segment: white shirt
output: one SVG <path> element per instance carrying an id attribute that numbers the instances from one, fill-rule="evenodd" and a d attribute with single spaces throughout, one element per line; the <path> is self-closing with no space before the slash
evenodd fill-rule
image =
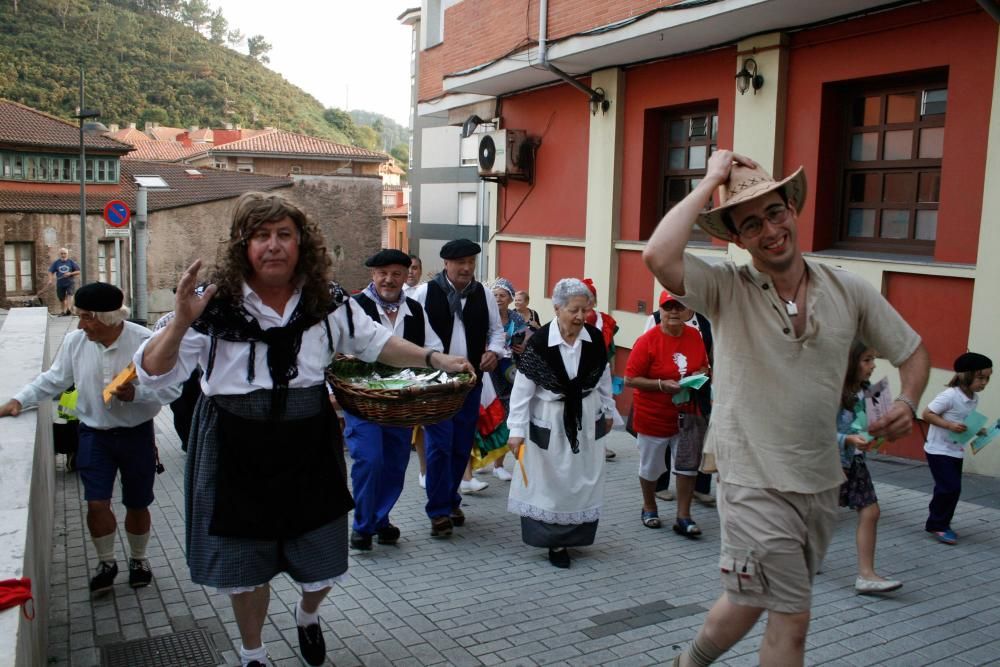
<path id="1" fill-rule="evenodd" d="M 959 387 L 949 387 L 934 398 L 927 406 L 929 410 L 946 420 L 958 423 L 962 423 L 978 407 L 978 397 L 975 393 L 970 399 Z M 924 451 L 930 454 L 950 456 L 956 458 L 964 458 L 965 444 L 953 442 L 950 437 L 951 432 L 946 429 L 933 425 L 929 425 Z"/>
<path id="2" fill-rule="evenodd" d="M 530 417 L 530 401 L 537 395 L 541 400 L 552 401 L 558 400 L 560 395 L 539 387 L 523 373 L 517 372 L 510 399 L 510 406 L 507 422 L 511 437 L 526 438 Z M 568 377 L 571 381 L 577 376 L 581 359 L 582 343 L 593 341 L 587 329 L 583 328 L 572 345 L 564 340 L 556 323 L 552 322 L 549 328 L 548 347 L 559 346 L 559 351 Z M 609 363 L 605 368 L 604 372 L 596 387 L 601 400 L 602 411 L 606 418 L 614 415 L 614 400 L 612 394 L 612 383 Z"/>
<path id="3" fill-rule="evenodd" d="M 102 391 L 132 360 L 133 355 L 152 334 L 151 330 L 126 320 L 118 338 L 108 347 L 88 339 L 82 330 L 74 330 L 66 336 L 51 367 L 13 397 L 25 407 L 36 405 L 41 400 L 53 398 L 74 384 L 79 392 L 76 415 L 83 424 L 95 429 L 105 429 L 137 426 L 155 417 L 162 406 L 176 399 L 181 393 L 180 383 L 165 383 L 155 387 L 137 383 L 133 402 L 125 402 L 113 397 L 108 405 L 103 402 Z"/>
<path id="4" fill-rule="evenodd" d="M 176 366 L 162 375 L 150 376 L 141 367 L 145 344 L 134 354 L 140 382 L 156 387 L 182 382 L 188 378 L 198 364 L 207 371 L 200 380 L 204 395 L 243 395 L 259 389 L 273 389 L 273 383 L 267 367 L 267 343 L 256 342 L 254 381 L 247 383 L 247 369 L 250 351 L 250 343 L 219 340 L 210 379 L 208 375 L 211 337 L 189 328 L 182 339 Z M 298 375 L 289 384 L 289 388 L 305 388 L 323 384 L 325 380 L 324 371 L 332 360 L 330 350 L 355 356 L 367 362 L 375 361 L 391 336 L 390 331 L 372 320 L 352 298 L 328 316 L 333 342 L 328 341 L 326 326 L 321 321 L 304 332 L 297 361 Z M 257 294 L 244 283 L 243 290 L 243 304 L 247 311 L 257 319 L 262 329 L 286 325 L 300 299 L 300 291 L 296 290 L 285 306 L 281 315 L 263 303 Z M 354 338 L 348 337 L 347 308 L 350 308 L 354 327 Z M 163 335 L 161 330 L 153 336 Z"/>
<path id="5" fill-rule="evenodd" d="M 376 301 L 372 299 L 380 316 L 381 324 L 385 327 L 394 335 L 402 338 L 404 330 L 404 321 L 407 316 L 412 316 L 412 313 L 405 299 L 397 311 L 395 321 L 391 321 L 382 306 Z M 424 326 L 425 330 L 423 347 L 429 350 L 432 349 L 442 353 L 443 349 L 443 344 L 431 325 L 425 311 L 424 316 Z M 370 299 L 370 295 L 366 295 Z"/>
<path id="6" fill-rule="evenodd" d="M 484 286 L 483 288 L 486 293 L 486 302 L 488 314 L 489 327 L 486 350 L 492 351 L 499 357 L 503 357 L 505 352 L 505 334 L 500 319 L 499 311 L 496 303 Z M 449 354 L 471 359 L 468 355 L 466 344 L 464 323 L 456 313 L 453 317 L 453 328 L 450 349 L 444 351 Z M 407 295 L 420 303 L 425 309 L 426 315 L 426 296 L 428 283 L 422 283 L 415 288 L 413 292 Z M 464 296 L 461 300 L 463 310 L 467 300 Z M 449 284 L 454 288 L 450 280 Z M 479 362 L 479 358 L 473 361 Z"/>

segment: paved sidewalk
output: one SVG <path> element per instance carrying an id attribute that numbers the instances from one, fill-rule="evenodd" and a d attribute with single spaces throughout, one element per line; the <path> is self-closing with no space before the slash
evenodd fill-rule
<path id="1" fill-rule="evenodd" d="M 695 634 L 720 589 L 718 578 L 718 520 L 714 510 L 696 506 L 693 514 L 706 534 L 695 542 L 673 534 L 668 523 L 674 503 L 660 502 L 665 529 L 651 530 L 641 526 L 636 451 L 629 435 L 611 435 L 617 458 L 608 467 L 605 510 L 594 547 L 572 550 L 573 567 L 565 572 L 549 566 L 544 551 L 522 545 L 517 518 L 505 512 L 507 484 L 489 476 L 490 488 L 466 499 L 467 524 L 449 541 L 431 540 L 413 456 L 405 489 L 392 520 L 403 530 L 400 545 L 352 553 L 349 576 L 320 609 L 331 661 L 337 665 L 650 665 L 667 663 Z M 926 467 L 910 461 L 890 460 L 871 464 L 882 507 L 877 564 L 880 573 L 906 582 L 901 592 L 883 598 L 855 596 L 854 514 L 844 509 L 823 571 L 816 583 L 807 665 L 986 665 L 1000 662 L 1000 511 L 996 506 L 1000 480 L 966 477 L 976 496 L 960 503 L 955 526 L 962 537 L 958 547 L 939 545 L 922 531 L 931 483 Z M 84 504 L 78 478 L 57 464 L 57 514 L 51 597 L 49 665 L 99 666 L 101 646 L 199 628 L 210 634 L 225 665 L 237 665 L 238 635 L 228 599 L 191 582 L 183 556 L 183 455 L 166 408 L 156 420 L 158 446 L 166 472 L 157 479 L 150 553 L 155 579 L 151 587 L 133 592 L 122 574 L 110 595 L 91 602 L 87 585 L 95 556 L 85 528 Z M 276 579 L 264 634 L 274 665 L 299 665 L 293 612 L 299 592 L 286 577 Z M 753 666 L 764 625 L 760 624 L 718 664 Z M 121 567 L 127 550 L 122 532 L 116 550 Z"/>

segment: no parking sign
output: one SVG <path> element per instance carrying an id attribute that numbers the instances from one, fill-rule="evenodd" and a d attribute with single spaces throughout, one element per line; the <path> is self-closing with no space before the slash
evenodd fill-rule
<path id="1" fill-rule="evenodd" d="M 112 200 L 105 205 L 103 212 L 103 216 L 108 226 L 105 233 L 106 236 L 129 236 L 129 231 L 128 224 L 131 217 L 130 209 L 124 201 L 118 200 Z"/>

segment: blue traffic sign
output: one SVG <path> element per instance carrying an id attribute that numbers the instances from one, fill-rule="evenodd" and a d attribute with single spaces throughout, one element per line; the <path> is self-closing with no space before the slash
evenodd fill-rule
<path id="1" fill-rule="evenodd" d="M 127 225 L 131 216 L 129 208 L 126 203 L 120 200 L 112 200 L 106 204 L 103 212 L 103 216 L 106 222 L 113 227 L 123 227 Z"/>

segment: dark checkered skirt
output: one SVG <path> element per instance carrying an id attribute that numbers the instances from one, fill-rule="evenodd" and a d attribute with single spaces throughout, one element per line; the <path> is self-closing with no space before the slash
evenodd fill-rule
<path id="1" fill-rule="evenodd" d="M 209 534 L 214 508 L 219 449 L 218 434 L 219 413 L 216 404 L 226 411 L 239 417 L 256 418 L 270 411 L 271 391 L 259 390 L 245 395 L 201 397 L 196 407 L 190 436 L 185 481 L 185 504 L 187 560 L 194 583 L 221 588 L 251 587 L 265 584 L 282 571 L 287 572 L 296 582 L 309 583 L 332 579 L 345 573 L 348 566 L 348 519 L 346 514 L 320 527 L 293 538 L 274 540 L 227 537 Z M 324 385 L 310 388 L 289 390 L 285 419 L 303 419 L 317 414 L 327 408 L 329 397 Z M 337 458 L 343 461 L 342 444 Z"/>
<path id="2" fill-rule="evenodd" d="M 857 510 L 872 505 L 878 502 L 875 488 L 866 464 L 866 457 L 862 454 L 855 454 L 852 459 L 850 468 L 845 470 L 847 481 L 843 483 L 840 489 L 839 506 Z"/>

